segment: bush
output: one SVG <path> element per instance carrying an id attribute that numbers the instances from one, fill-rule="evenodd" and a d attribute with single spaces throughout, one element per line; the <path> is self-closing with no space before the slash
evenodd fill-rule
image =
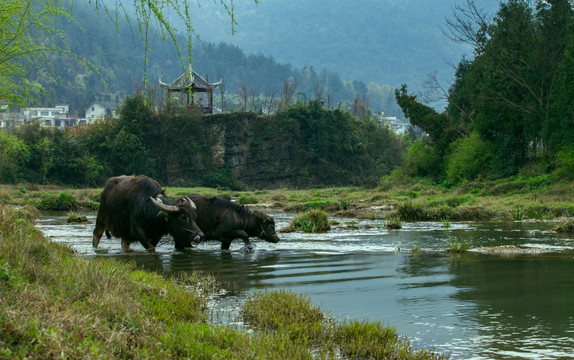
<path id="1" fill-rule="evenodd" d="M 557 154 L 556 167 L 555 173 L 561 178 L 568 180 L 574 180 L 574 145 L 570 145 L 561 149 Z"/>
<path id="2" fill-rule="evenodd" d="M 450 181 L 457 183 L 466 180 L 472 180 L 477 179 L 480 175 L 485 175 L 490 166 L 492 159 L 492 146 L 487 142 L 482 140 L 478 132 L 473 132 L 468 138 L 461 138 L 455 141 L 452 146 L 452 153 L 447 165 L 447 176 Z"/>
<path id="3" fill-rule="evenodd" d="M 414 177 L 422 177 L 429 176 L 434 177 L 440 174 L 441 170 L 441 159 L 439 153 L 429 141 L 426 140 L 414 141 L 409 147 L 406 158 L 405 166 L 408 174 Z"/>

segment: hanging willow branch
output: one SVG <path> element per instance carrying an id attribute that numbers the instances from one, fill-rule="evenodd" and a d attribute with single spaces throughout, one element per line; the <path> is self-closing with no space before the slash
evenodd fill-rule
<path id="1" fill-rule="evenodd" d="M 62 25 L 63 20 L 69 21 L 81 28 L 73 19 L 75 0 L 2 0 L 2 9 L 0 13 L 0 101 L 21 105 L 25 99 L 42 90 L 40 85 L 30 81 L 28 77 L 29 71 L 33 68 L 56 81 L 61 81 L 49 67 L 49 54 L 54 53 L 64 54 L 76 60 L 88 70 L 96 72 L 99 76 L 97 67 L 89 62 L 76 56 L 68 46 Z M 89 4 L 93 5 L 96 12 L 105 16 L 118 28 L 121 22 L 126 21 L 130 26 L 135 19 L 138 31 L 132 31 L 132 37 L 136 43 L 138 36 L 144 45 L 145 58 L 144 75 L 144 85 L 146 76 L 145 71 L 147 67 L 149 46 L 147 35 L 151 27 L 159 31 L 163 39 L 172 41 L 178 51 L 182 68 L 192 61 L 192 38 L 198 36 L 195 32 L 192 21 L 192 9 L 201 7 L 201 0 L 89 0 Z M 237 24 L 234 13 L 234 0 L 212 0 L 225 10 L 230 18 L 232 33 L 235 33 Z M 182 55 L 176 36 L 180 34 L 183 29 L 187 44 L 186 53 Z M 170 18 L 176 17 L 182 28 L 173 26 Z"/>

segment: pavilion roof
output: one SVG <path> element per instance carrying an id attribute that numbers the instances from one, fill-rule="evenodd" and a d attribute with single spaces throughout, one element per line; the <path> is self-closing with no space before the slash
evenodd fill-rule
<path id="1" fill-rule="evenodd" d="M 159 82 L 161 87 L 169 91 L 179 91 L 184 92 L 191 88 L 192 91 L 202 92 L 203 91 L 214 90 L 218 88 L 222 83 L 222 79 L 215 83 L 210 83 L 203 78 L 192 69 L 191 65 L 189 65 L 188 69 L 183 73 L 174 81 L 171 83 L 164 83 L 160 78 Z"/>

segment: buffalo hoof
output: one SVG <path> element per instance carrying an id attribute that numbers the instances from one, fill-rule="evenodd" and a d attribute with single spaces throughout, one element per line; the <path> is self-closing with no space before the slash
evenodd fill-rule
<path id="1" fill-rule="evenodd" d="M 250 244 L 245 245 L 242 249 L 242 252 L 246 253 L 250 253 L 255 251 L 256 248 L 255 245 L 250 243 Z"/>

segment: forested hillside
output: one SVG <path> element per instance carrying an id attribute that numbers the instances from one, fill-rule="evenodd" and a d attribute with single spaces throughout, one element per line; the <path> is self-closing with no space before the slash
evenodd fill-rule
<path id="1" fill-rule="evenodd" d="M 35 74 L 35 79 L 46 91 L 33 105 L 52 105 L 58 103 L 67 103 L 71 105 L 71 111 L 81 116 L 84 108 L 95 98 L 119 102 L 124 96 L 142 89 L 145 74 L 149 87 L 156 90 L 159 98 L 162 92 L 156 88 L 160 78 L 167 82 L 175 80 L 188 66 L 185 51 L 178 53 L 173 43 L 168 39 L 164 41 L 158 33 L 152 30 L 148 33 L 149 49 L 146 63 L 144 49 L 140 42 L 138 26 L 123 23 L 116 28 L 103 14 L 97 15 L 92 8 L 84 4 L 77 4 L 74 9 L 74 18 L 77 24 L 70 21 L 64 22 L 64 30 L 69 47 L 74 54 L 91 62 L 98 71 L 84 68 L 68 55 L 54 54 L 49 57 L 51 70 L 63 81 L 58 82 L 42 77 L 45 71 Z M 320 97 L 326 99 L 331 107 L 342 106 L 350 110 L 355 99 L 360 98 L 368 102 L 374 112 L 383 111 L 389 115 L 402 117 L 402 112 L 395 102 L 392 86 L 344 79 L 337 73 L 306 66 L 298 68 L 286 63 L 278 63 L 272 56 L 246 55 L 239 47 L 225 43 L 210 43 L 195 39 L 192 50 L 194 70 L 211 81 L 223 80 L 226 97 L 226 110 L 235 109 L 244 110 L 238 91 L 239 87 L 251 97 L 279 98 L 283 94 L 285 81 L 293 88 L 294 98 L 310 100 Z M 262 112 L 261 101 L 249 101 L 246 110 Z M 185 48 L 185 38 L 178 38 L 180 46 Z M 220 100 L 216 95 L 216 107 Z"/>

